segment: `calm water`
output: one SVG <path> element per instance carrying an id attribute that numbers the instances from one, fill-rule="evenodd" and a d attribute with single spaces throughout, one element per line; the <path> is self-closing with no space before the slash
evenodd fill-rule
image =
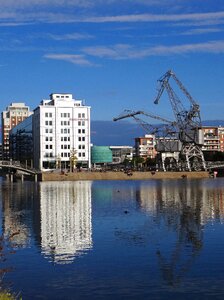
<path id="1" fill-rule="evenodd" d="M 10 240 L 1 262 L 1 269 L 5 270 L 0 284 L 16 293 L 20 292 L 23 299 L 224 299 L 224 178 L 215 179 L 189 180 L 114 181 L 48 182 L 39 183 L 27 182 L 8 183 L 0 181 L 1 233 Z"/>

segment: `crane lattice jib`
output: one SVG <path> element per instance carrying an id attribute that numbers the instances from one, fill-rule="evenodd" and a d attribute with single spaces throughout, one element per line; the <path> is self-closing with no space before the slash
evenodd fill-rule
<path id="1" fill-rule="evenodd" d="M 118 121 L 119 120 L 131 117 L 133 118 L 137 115 L 144 115 L 150 118 L 162 121 L 166 123 L 168 123 L 172 125 L 176 122 L 169 120 L 168 120 L 160 116 L 152 114 L 147 112 L 141 111 L 137 111 L 125 110 L 121 115 L 115 118 L 113 118 L 114 121 Z"/>
<path id="2" fill-rule="evenodd" d="M 200 108 L 198 104 L 197 104 L 184 86 L 181 82 L 171 70 L 169 70 L 158 80 L 159 84 L 159 88 L 157 96 L 154 102 L 156 104 L 158 104 L 161 97 L 165 89 L 167 91 L 169 99 L 171 103 L 172 109 L 174 113 L 177 122 L 180 128 L 183 128 L 183 126 L 188 127 L 194 128 L 197 127 L 201 127 Z M 184 107 L 182 103 L 175 93 L 170 84 L 169 81 L 171 77 L 172 77 L 178 86 L 182 91 L 185 95 L 189 101 L 191 105 L 189 110 L 187 111 Z"/>

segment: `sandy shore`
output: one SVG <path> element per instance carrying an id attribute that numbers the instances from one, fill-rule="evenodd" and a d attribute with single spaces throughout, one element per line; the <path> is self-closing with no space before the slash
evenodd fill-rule
<path id="1" fill-rule="evenodd" d="M 125 173 L 121 172 L 88 172 L 82 171 L 84 172 L 68 173 L 64 174 L 54 173 L 42 173 L 41 177 L 41 181 L 64 181 L 87 180 L 137 180 L 158 179 L 172 179 L 195 178 L 209 178 L 209 172 L 133 172 L 131 176 L 129 176 Z"/>

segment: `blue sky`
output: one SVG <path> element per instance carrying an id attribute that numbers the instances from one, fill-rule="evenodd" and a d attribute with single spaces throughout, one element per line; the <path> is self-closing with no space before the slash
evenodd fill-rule
<path id="1" fill-rule="evenodd" d="M 172 69 L 188 90 L 194 99 L 200 104 L 202 119 L 224 119 L 224 0 L 62 0 L 0 0 L 0 33 L 1 111 L 11 102 L 24 102 L 34 109 L 43 98 L 47 99 L 51 93 L 63 92 L 72 93 L 76 99 L 85 99 L 85 104 L 92 106 L 92 120 L 111 120 L 125 109 L 149 111 L 173 119 L 168 98 L 164 95 L 157 107 L 152 103 L 156 95 L 157 81 L 167 70 Z"/>

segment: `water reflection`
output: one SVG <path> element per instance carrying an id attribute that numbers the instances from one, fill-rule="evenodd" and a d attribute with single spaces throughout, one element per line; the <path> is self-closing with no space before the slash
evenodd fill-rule
<path id="1" fill-rule="evenodd" d="M 2 187 L 0 193 L 2 200 L 2 209 L 3 213 L 2 224 L 3 234 L 5 238 L 10 238 L 16 248 L 26 248 L 30 246 L 30 242 L 32 233 L 32 213 L 34 200 L 33 185 L 28 183 L 27 185 L 5 183 Z"/>
<path id="2" fill-rule="evenodd" d="M 224 207 L 224 179 L 207 180 L 157 180 L 139 181 L 49 182 L 34 183 L 24 182 L 11 183 L 1 182 L 0 187 L 2 234 L 8 237 L 12 236 L 20 248 L 7 258 L 7 262 L 1 262 L 1 269 L 11 267 L 13 272 L 6 272 L 4 278 L 5 284 L 12 283 L 14 291 L 20 291 L 23 299 L 71 299 L 71 297 L 79 299 L 187 299 L 191 296 L 195 299 L 215 299 L 223 299 L 224 292 L 223 279 L 224 262 L 223 257 L 224 240 L 223 233 Z"/>
<path id="3" fill-rule="evenodd" d="M 196 258 L 200 253 L 203 247 L 203 233 L 204 225 L 209 221 L 216 219 L 223 222 L 224 210 L 223 202 L 224 192 L 223 187 L 220 189 L 210 189 L 206 186 L 204 181 L 182 181 L 157 181 L 153 187 L 143 183 L 136 192 L 136 199 L 140 208 L 153 215 L 153 219 L 157 228 L 161 229 L 157 233 L 157 246 L 156 254 L 160 271 L 161 271 L 162 277 L 168 284 L 173 286 L 180 283 L 185 274 L 189 272 Z"/>
<path id="4" fill-rule="evenodd" d="M 42 251 L 46 258 L 54 262 L 63 264 L 72 262 L 74 258 L 84 253 L 84 251 L 89 250 L 92 246 L 92 221 L 91 186 L 91 182 L 87 181 L 80 182 L 44 182 L 40 184 L 40 204 L 41 226 L 41 245 Z"/>

